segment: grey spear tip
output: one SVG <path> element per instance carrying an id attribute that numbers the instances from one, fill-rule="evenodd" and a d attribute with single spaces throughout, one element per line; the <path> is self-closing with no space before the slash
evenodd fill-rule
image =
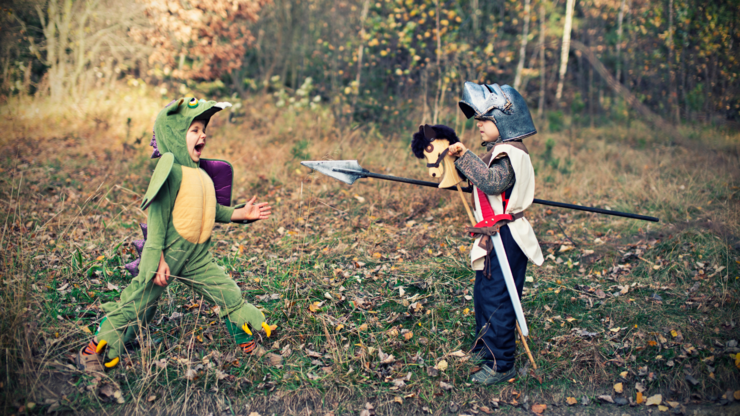
<path id="1" fill-rule="evenodd" d="M 323 174 L 351 185 L 359 178 L 363 177 L 363 169 L 356 160 L 341 160 L 339 161 L 302 161 L 301 164 Z M 336 172 L 334 169 L 357 171 L 357 175 L 344 172 Z"/>

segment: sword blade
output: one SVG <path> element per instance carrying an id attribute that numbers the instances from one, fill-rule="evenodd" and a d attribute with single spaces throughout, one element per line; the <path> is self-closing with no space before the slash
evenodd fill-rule
<path id="1" fill-rule="evenodd" d="M 524 315 L 516 286 L 501 238 L 499 233 L 494 234 L 496 235 L 491 236 L 498 261 L 503 274 L 506 285 L 515 311 L 516 317 L 524 337 L 528 336 L 528 329 Z"/>

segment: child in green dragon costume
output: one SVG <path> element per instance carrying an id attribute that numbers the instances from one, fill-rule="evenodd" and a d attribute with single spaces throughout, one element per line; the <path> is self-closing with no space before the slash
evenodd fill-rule
<path id="1" fill-rule="evenodd" d="M 269 338 L 270 330 L 261 311 L 243 300 L 239 287 L 215 261 L 210 252 L 212 230 L 216 222 L 225 223 L 247 223 L 269 217 L 271 207 L 266 203 L 254 204 L 256 197 L 241 206 L 230 207 L 233 172 L 228 162 L 200 158 L 206 142 L 205 129 L 211 116 L 232 104 L 186 98 L 182 98 L 169 104 L 156 118 L 152 143 L 155 149 L 153 157 L 161 156 L 152 177 L 141 207 L 148 210 L 146 227 L 142 225 L 146 240 L 136 247 L 141 253 L 140 263 L 126 266 L 136 276 L 122 293 L 119 301 L 102 304 L 105 315 L 92 341 L 78 353 L 78 368 L 87 371 L 101 371 L 116 365 L 125 349 L 124 344 L 135 338 L 139 328 L 152 320 L 159 298 L 173 278 L 187 285 L 208 301 L 219 306 L 220 314 L 232 336 L 245 353 L 251 353 L 256 347 L 252 334 L 253 330 L 264 329 Z"/>

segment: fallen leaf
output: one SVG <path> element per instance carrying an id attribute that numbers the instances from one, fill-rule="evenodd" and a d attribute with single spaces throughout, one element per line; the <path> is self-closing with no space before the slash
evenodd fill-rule
<path id="1" fill-rule="evenodd" d="M 623 393 L 623 384 L 621 383 L 617 383 L 612 387 L 614 387 L 614 391 L 619 394 Z"/>
<path id="2" fill-rule="evenodd" d="M 321 354 L 317 352 L 307 348 L 305 351 L 307 356 L 314 358 L 322 358 L 322 356 Z"/>
<path id="3" fill-rule="evenodd" d="M 405 379 L 401 378 L 402 379 L 396 379 L 392 380 L 392 384 L 397 388 L 402 388 L 406 387 Z"/>
<path id="4" fill-rule="evenodd" d="M 111 397 L 114 393 L 114 389 L 113 385 L 109 384 L 104 384 L 104 385 L 100 387 L 99 391 L 100 395 L 107 397 Z"/>
<path id="5" fill-rule="evenodd" d="M 647 399 L 646 404 L 648 406 L 654 405 L 658 405 L 663 402 L 662 401 L 662 396 L 661 394 L 657 394 L 652 396 Z"/>
<path id="6" fill-rule="evenodd" d="M 445 371 L 448 367 L 448 364 L 446 360 L 441 360 L 440 363 L 439 361 L 435 367 L 435 368 L 441 371 Z"/>
<path id="7" fill-rule="evenodd" d="M 342 324 L 338 324 L 340 325 L 337 325 L 335 329 L 336 331 L 337 332 L 341 331 L 344 327 L 344 325 Z"/>
<path id="8" fill-rule="evenodd" d="M 361 331 L 367 331 L 368 329 L 368 325 L 366 323 L 362 323 L 364 324 L 360 325 L 358 329 Z"/>
<path id="9" fill-rule="evenodd" d="M 323 302 L 315 302 L 309 305 L 309 311 L 314 312 L 314 313 L 320 310 L 321 306 L 322 306 Z"/>
<path id="10" fill-rule="evenodd" d="M 642 404 L 643 400 L 644 400 L 642 392 L 637 391 L 636 398 L 635 402 L 638 404 Z"/>
<path id="11" fill-rule="evenodd" d="M 477 409 L 487 414 L 491 414 L 492 412 L 492 410 L 486 406 L 482 406 Z"/>
<path id="12" fill-rule="evenodd" d="M 440 381 L 439 384 L 442 389 L 448 391 L 452 390 L 454 387 L 453 385 Z"/>
<path id="13" fill-rule="evenodd" d="M 149 396 L 147 400 L 148 402 L 152 402 L 158 398 L 154 395 L 150 396 Z"/>
<path id="14" fill-rule="evenodd" d="M 378 349 L 378 355 L 380 359 L 380 364 L 390 364 L 394 362 L 395 362 L 395 360 L 394 356 L 389 354 L 385 354 L 382 350 Z"/>
<path id="15" fill-rule="evenodd" d="M 266 355 L 271 366 L 277 366 L 282 364 L 283 357 L 280 355 L 274 353 L 270 353 Z"/>
<path id="16" fill-rule="evenodd" d="M 736 390 L 733 395 L 734 399 L 738 401 L 740 401 L 740 390 Z"/>
<path id="17" fill-rule="evenodd" d="M 531 407 L 531 411 L 536 414 L 540 415 L 541 414 L 546 410 L 547 406 L 544 404 L 533 404 Z"/>
<path id="18" fill-rule="evenodd" d="M 658 405 L 658 407 L 659 411 L 664 412 L 668 411 L 669 409 L 669 407 L 662 405 Z"/>
<path id="19" fill-rule="evenodd" d="M 572 397 L 568 397 L 567 396 L 566 401 L 569 406 L 573 406 L 574 405 L 578 402 L 576 398 Z"/>
<path id="20" fill-rule="evenodd" d="M 375 413 L 373 405 L 368 402 L 365 405 L 365 409 L 364 409 L 360 412 L 360 416 L 375 416 Z"/>
<path id="21" fill-rule="evenodd" d="M 413 332 L 410 331 L 405 333 L 404 332 L 403 336 L 406 341 L 411 340 L 413 336 Z"/>
<path id="22" fill-rule="evenodd" d="M 113 395 L 116 400 L 117 403 L 121 404 L 125 403 L 122 392 L 119 390 L 118 390 L 114 392 L 114 395 Z"/>
<path id="23" fill-rule="evenodd" d="M 459 350 L 456 351 L 449 354 L 447 355 L 460 358 L 464 358 L 466 355 L 463 351 Z"/>
<path id="24" fill-rule="evenodd" d="M 600 395 L 596 397 L 604 402 L 605 402 L 613 404 L 614 402 L 613 397 L 612 399 L 611 395 Z"/>

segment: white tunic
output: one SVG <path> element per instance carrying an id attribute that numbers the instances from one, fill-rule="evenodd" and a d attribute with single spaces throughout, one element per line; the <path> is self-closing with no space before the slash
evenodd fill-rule
<path id="1" fill-rule="evenodd" d="M 524 151 L 514 146 L 504 143 L 495 146 L 488 165 L 505 154 L 509 157 L 515 174 L 515 183 L 510 196 L 505 214 L 512 214 L 524 211 L 532 204 L 534 198 L 535 182 L 535 174 L 529 155 Z M 539 267 L 544 261 L 541 250 L 532 227 L 525 216 L 508 224 L 512 237 L 526 256 Z M 478 245 L 480 241 L 480 237 L 475 240 L 471 252 L 471 265 L 473 270 L 484 270 L 486 251 Z M 501 214 L 503 210 L 503 197 L 499 195 L 487 195 L 488 199 L 495 214 Z M 479 223 L 483 219 L 476 186 L 473 193 L 475 204 L 474 216 Z"/>

